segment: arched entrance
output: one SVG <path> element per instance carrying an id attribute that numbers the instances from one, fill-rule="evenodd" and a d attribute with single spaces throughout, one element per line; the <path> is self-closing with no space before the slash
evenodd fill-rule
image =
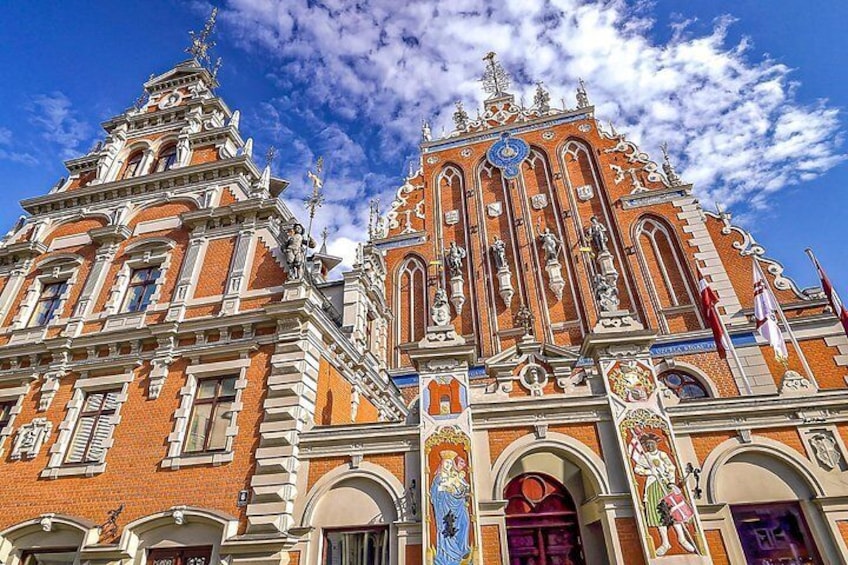
<path id="1" fill-rule="evenodd" d="M 529 472 L 515 477 L 506 485 L 504 496 L 507 501 L 506 514 L 506 523 L 510 565 L 584 565 L 585 561 L 580 534 L 577 510 L 572 497 L 559 481 L 543 473 Z"/>

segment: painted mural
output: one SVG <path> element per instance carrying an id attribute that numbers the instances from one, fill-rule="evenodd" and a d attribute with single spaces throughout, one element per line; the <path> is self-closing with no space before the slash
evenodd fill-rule
<path id="1" fill-rule="evenodd" d="M 681 556 L 702 557 L 709 563 L 702 531 L 676 451 L 669 420 L 659 399 L 658 388 L 652 365 L 647 361 L 629 360 L 608 362 L 603 367 L 620 446 L 626 463 L 639 523 L 643 532 L 642 543 L 651 561 L 661 562 L 667 557 Z"/>
<path id="2" fill-rule="evenodd" d="M 470 419 L 467 396 L 468 390 L 465 375 L 422 375 L 421 415 L 423 431 L 422 464 L 424 491 L 424 558 L 427 565 L 463 565 L 479 562 L 476 558 L 478 542 L 476 502 L 472 478 Z"/>

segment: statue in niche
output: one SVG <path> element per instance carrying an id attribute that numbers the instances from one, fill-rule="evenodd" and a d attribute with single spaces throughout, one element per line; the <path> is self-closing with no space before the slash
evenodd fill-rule
<path id="1" fill-rule="evenodd" d="M 299 224 L 295 224 L 289 235 L 284 248 L 286 258 L 288 266 L 288 275 L 293 280 L 298 280 L 303 277 L 305 260 L 305 252 L 307 244 L 306 237 L 304 234 L 304 228 Z M 310 240 L 310 246 L 314 246 L 314 242 Z"/>
<path id="2" fill-rule="evenodd" d="M 456 242 L 452 242 L 446 253 L 446 262 L 450 273 L 452 277 L 462 276 L 462 269 L 463 261 L 467 254 L 464 248 L 456 244 Z"/>
<path id="3" fill-rule="evenodd" d="M 434 299 L 431 309 L 431 316 L 435 325 L 438 326 L 445 326 L 449 324 L 450 320 L 450 316 L 447 293 L 443 288 L 436 288 Z"/>
<path id="4" fill-rule="evenodd" d="M 607 234 L 608 230 L 600 221 L 596 216 L 592 216 L 590 220 L 590 224 L 587 230 L 587 234 L 591 241 L 596 253 L 608 252 L 608 246 L 607 246 L 609 239 Z"/>
<path id="5" fill-rule="evenodd" d="M 542 247 L 545 253 L 546 259 L 549 262 L 557 261 L 560 247 L 560 242 L 554 233 L 549 228 L 545 228 L 545 230 L 540 233 L 539 238 L 542 243 Z"/>
<path id="6" fill-rule="evenodd" d="M 600 274 L 596 274 L 594 280 L 595 293 L 602 312 L 612 312 L 617 310 L 620 303 L 616 286 L 610 283 L 607 278 Z"/>
<path id="7" fill-rule="evenodd" d="M 496 269 L 499 271 L 503 270 L 507 268 L 506 257 L 506 247 L 505 242 L 496 235 L 490 247 Z"/>

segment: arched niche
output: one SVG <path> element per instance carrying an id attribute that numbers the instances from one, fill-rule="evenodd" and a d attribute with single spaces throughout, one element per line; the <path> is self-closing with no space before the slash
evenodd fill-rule
<path id="1" fill-rule="evenodd" d="M 813 490 L 804 477 L 798 472 L 797 468 L 786 460 L 764 452 L 753 450 L 745 450 L 734 455 L 722 465 L 717 474 L 715 484 L 715 494 L 717 501 L 733 504 L 801 500 L 808 500 L 814 496 Z"/>
<path id="2" fill-rule="evenodd" d="M 397 520 L 397 510 L 391 496 L 381 485 L 365 477 L 353 477 L 338 482 L 325 493 L 318 502 L 312 515 L 312 526 L 326 528 L 339 528 L 390 524 Z"/>

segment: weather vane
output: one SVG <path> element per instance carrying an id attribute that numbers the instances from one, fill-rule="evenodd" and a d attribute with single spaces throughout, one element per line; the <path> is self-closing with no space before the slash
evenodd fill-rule
<path id="1" fill-rule="evenodd" d="M 510 76 L 502 66 L 496 59 L 497 56 L 495 52 L 490 52 L 482 59 L 487 62 L 487 66 L 480 80 L 483 84 L 483 88 L 485 92 L 490 93 L 496 96 L 504 94 L 510 85 Z"/>
<path id="2" fill-rule="evenodd" d="M 210 38 L 215 26 L 218 10 L 216 6 L 212 11 L 203 28 L 199 33 L 192 31 L 188 31 L 191 38 L 191 44 L 185 51 L 201 64 L 207 67 L 211 67 L 211 58 L 209 52 L 215 46 L 215 42 L 210 40 Z M 220 60 L 215 65 L 216 72 L 220 65 Z"/>
<path id="3" fill-rule="evenodd" d="M 305 207 L 309 212 L 309 221 L 307 233 L 307 242 L 311 236 L 311 230 L 314 217 L 318 208 L 322 206 L 325 199 L 322 193 L 323 187 L 323 180 L 322 176 L 323 168 L 323 157 L 319 157 L 316 163 L 315 172 L 308 170 L 307 175 L 312 184 L 312 192 L 310 196 L 304 200 Z"/>

